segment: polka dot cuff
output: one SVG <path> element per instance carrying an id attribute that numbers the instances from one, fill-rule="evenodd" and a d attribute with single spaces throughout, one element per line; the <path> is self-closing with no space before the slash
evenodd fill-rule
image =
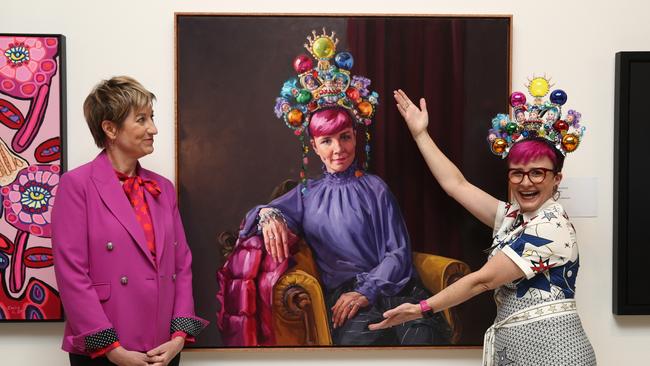
<path id="1" fill-rule="evenodd" d="M 201 331 L 205 327 L 201 321 L 191 318 L 185 317 L 177 317 L 172 320 L 170 334 L 179 331 L 183 331 L 188 335 L 192 337 L 196 337 Z"/>
<path id="2" fill-rule="evenodd" d="M 109 328 L 85 337 L 85 346 L 87 352 L 92 352 L 106 347 L 111 345 L 119 340 L 115 331 L 113 328 Z"/>

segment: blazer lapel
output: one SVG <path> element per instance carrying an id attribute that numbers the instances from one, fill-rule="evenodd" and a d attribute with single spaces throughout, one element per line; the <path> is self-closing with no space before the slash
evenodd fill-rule
<path id="1" fill-rule="evenodd" d="M 155 240 L 156 260 L 160 263 L 165 247 L 165 229 L 166 229 L 164 221 L 165 215 L 165 209 L 162 196 L 166 193 L 162 191 L 162 187 L 156 177 L 152 176 L 147 169 L 140 169 L 140 176 L 146 180 L 153 180 L 157 182 L 161 188 L 161 192 L 159 196 L 155 197 L 152 195 L 145 189 L 145 195 L 147 204 L 150 212 L 153 225 Z"/>
<path id="2" fill-rule="evenodd" d="M 97 189 L 102 200 L 116 218 L 124 227 L 129 233 L 151 263 L 155 266 L 154 260 L 147 246 L 144 232 L 137 220 L 134 210 L 122 188 L 111 164 L 104 150 L 92 163 L 93 167 L 92 172 L 93 181 Z"/>

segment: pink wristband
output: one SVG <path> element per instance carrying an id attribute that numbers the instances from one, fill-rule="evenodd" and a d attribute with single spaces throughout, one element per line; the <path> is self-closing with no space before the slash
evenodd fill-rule
<path id="1" fill-rule="evenodd" d="M 433 317 L 434 313 L 433 309 L 428 303 L 426 300 L 423 300 L 419 303 L 422 315 L 425 318 L 429 318 Z"/>

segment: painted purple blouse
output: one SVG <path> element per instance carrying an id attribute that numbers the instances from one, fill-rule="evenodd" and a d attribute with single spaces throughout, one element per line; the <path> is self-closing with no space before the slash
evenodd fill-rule
<path id="1" fill-rule="evenodd" d="M 344 172 L 331 174 L 326 172 L 318 180 L 308 180 L 306 193 L 301 194 L 301 185 L 265 206 L 258 206 L 248 212 L 240 237 L 246 237 L 256 232 L 257 216 L 262 207 L 273 207 L 279 209 L 284 216 L 290 229 L 304 237 L 312 250 L 319 267 L 321 278 L 327 290 L 331 290 L 356 277 L 356 291 L 366 296 L 372 305 L 378 296 L 392 296 L 398 293 L 413 276 L 410 242 L 405 224 L 396 200 L 383 180 L 375 175 L 365 174 L 360 177 L 355 176 L 356 168 L 354 164 Z"/>

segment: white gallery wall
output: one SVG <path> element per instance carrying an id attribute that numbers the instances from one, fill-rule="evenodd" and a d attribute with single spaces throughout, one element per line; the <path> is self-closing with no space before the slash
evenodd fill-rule
<path id="1" fill-rule="evenodd" d="M 331 2 L 321 1 L 200 1 L 138 0 L 85 1 L 7 0 L 0 7 L 0 33 L 59 33 L 66 36 L 67 90 L 68 168 L 74 168 L 94 158 L 97 152 L 83 119 L 82 101 L 97 80 L 120 74 L 131 74 L 158 96 L 155 111 L 159 131 L 154 154 L 142 160 L 143 165 L 175 180 L 174 75 L 174 12 L 274 13 L 391 14 L 511 14 L 513 18 L 512 90 L 522 90 L 526 78 L 534 73 L 550 75 L 569 95 L 569 105 L 581 111 L 588 130 L 580 149 L 566 161 L 564 177 L 595 177 L 597 181 L 597 217 L 575 219 L 582 258 L 577 297 L 580 315 L 595 349 L 600 365 L 648 365 L 650 357 L 650 316 L 614 316 L 611 311 L 612 295 L 612 224 L 614 76 L 615 53 L 621 51 L 650 50 L 650 2 L 645 0 L 591 1 L 584 0 L 539 2 L 494 0 L 487 2 L 464 0 L 447 1 L 429 0 Z M 305 361 L 318 366 L 337 362 L 348 365 L 392 365 L 396 363 L 433 366 L 444 365 L 479 365 L 482 353 L 474 348 L 449 350 L 313 351 L 278 350 L 237 352 L 207 351 L 184 352 L 182 364 L 190 366 L 214 364 L 245 365 L 263 362 L 285 366 L 302 365 Z M 64 365 L 68 356 L 59 349 L 63 323 L 22 324 L 18 323 L 0 324 L 0 365 Z M 486 129 L 491 116 L 486 116 Z"/>

